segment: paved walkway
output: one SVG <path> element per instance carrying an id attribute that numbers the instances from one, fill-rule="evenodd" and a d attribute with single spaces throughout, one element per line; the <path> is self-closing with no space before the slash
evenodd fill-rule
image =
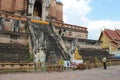
<path id="1" fill-rule="evenodd" d="M 71 71 L 61 72 L 53 72 L 49 73 L 47 72 L 41 73 L 43 72 L 39 73 L 34 73 L 36 74 L 32 73 L 18 73 L 14 74 L 16 73 L 12 74 L 14 73 L 10 74 L 0 74 L 0 80 L 120 80 L 120 65 L 116 66 L 111 66 L 107 68 L 109 69 L 105 70 L 102 68 L 96 68 L 84 70 Z"/>

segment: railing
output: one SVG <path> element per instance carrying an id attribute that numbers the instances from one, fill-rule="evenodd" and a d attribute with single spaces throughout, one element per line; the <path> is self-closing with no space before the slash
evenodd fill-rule
<path id="1" fill-rule="evenodd" d="M 79 43 L 79 46 L 82 48 L 90 48 L 101 49 L 101 46 L 99 45 L 94 45 L 83 43 Z"/>
<path id="2" fill-rule="evenodd" d="M 56 27 L 61 28 L 66 28 L 74 30 L 87 32 L 87 28 L 85 27 L 83 27 L 75 25 L 68 24 L 64 23 L 54 22 Z"/>
<path id="3" fill-rule="evenodd" d="M 35 38 L 35 33 L 32 26 L 30 25 L 33 23 L 29 22 L 29 24 L 30 24 L 28 28 L 30 35 L 31 42 L 32 46 L 32 51 L 34 51 L 33 48 L 34 50 Z"/>
<path id="4" fill-rule="evenodd" d="M 120 59 L 111 59 L 106 62 L 110 65 L 120 65 Z"/>
<path id="5" fill-rule="evenodd" d="M 0 73 L 4 73 L 13 72 L 24 72 L 33 71 L 33 63 L 0 63 Z"/>
<path id="6" fill-rule="evenodd" d="M 85 62 L 87 63 L 77 65 L 77 68 L 73 67 L 76 65 L 74 64 L 70 64 L 70 66 L 69 67 L 65 67 L 64 65 L 58 63 L 54 64 L 52 64 L 48 62 L 44 65 L 46 66 L 42 68 L 39 64 L 38 67 L 34 65 L 34 63 L 33 62 L 27 63 L 0 63 L 0 73 L 4 73 L 17 72 L 35 72 L 33 71 L 37 72 L 41 71 L 40 72 L 42 71 L 43 73 L 44 71 L 51 72 L 56 72 L 54 71 L 58 72 L 65 71 L 69 71 L 79 69 L 80 70 L 87 69 L 96 68 L 103 67 L 103 65 L 101 61 L 97 61 L 99 62 L 89 63 L 91 62 Z M 120 65 L 120 59 L 110 59 L 112 60 L 107 60 L 107 66 Z"/>
<path id="7" fill-rule="evenodd" d="M 66 51 L 67 51 L 63 39 L 56 33 L 56 31 L 55 31 L 55 26 L 53 25 L 53 23 L 50 23 L 49 27 L 50 27 L 51 30 L 51 29 L 54 36 L 53 37 L 57 44 L 58 47 L 61 49 L 61 51 L 63 53 L 65 59 L 67 59 L 67 52 Z M 50 31 L 48 30 L 48 31 Z M 50 33 L 50 32 L 49 33 Z"/>
<path id="8" fill-rule="evenodd" d="M 91 69 L 92 68 L 96 68 L 103 67 L 103 65 L 102 61 L 92 62 L 92 63 L 88 60 L 89 61 L 85 61 L 86 67 L 86 68 Z M 120 59 L 108 59 L 106 63 L 108 67 L 109 66 L 120 65 Z"/>
<path id="9" fill-rule="evenodd" d="M 58 72 L 65 71 L 75 70 L 75 66 L 74 68 L 72 64 L 68 67 L 65 67 L 64 64 L 57 64 L 59 63 L 53 64 L 47 63 L 46 62 L 45 67 L 41 67 L 40 65 L 35 65 L 35 64 L 31 62 L 32 63 L 0 63 L 0 73 L 4 73 L 19 72 L 42 72 L 40 71 L 45 72 L 43 71 L 50 72 L 56 72 L 54 71 Z M 77 65 L 79 69 L 84 69 L 82 68 L 83 64 L 82 64 L 78 65 Z M 85 67 L 84 68 L 85 70 Z"/>

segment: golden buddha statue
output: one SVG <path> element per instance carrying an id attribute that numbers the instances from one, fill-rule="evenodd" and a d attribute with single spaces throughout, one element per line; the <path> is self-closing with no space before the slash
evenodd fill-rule
<path id="1" fill-rule="evenodd" d="M 34 16 L 38 16 L 38 12 L 36 8 L 35 9 L 33 13 Z"/>
<path id="2" fill-rule="evenodd" d="M 78 48 L 75 49 L 74 58 L 76 60 L 82 60 L 82 56 L 79 54 L 78 49 Z"/>

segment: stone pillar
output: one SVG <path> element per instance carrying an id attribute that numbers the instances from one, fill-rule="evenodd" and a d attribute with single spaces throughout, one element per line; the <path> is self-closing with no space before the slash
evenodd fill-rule
<path id="1" fill-rule="evenodd" d="M 50 4 L 50 1 L 48 0 L 42 0 L 42 20 L 45 21 L 48 15 L 48 8 Z"/>
<path id="2" fill-rule="evenodd" d="M 36 0 L 29 0 L 29 2 L 28 13 L 32 16 L 33 16 L 34 6 Z"/>

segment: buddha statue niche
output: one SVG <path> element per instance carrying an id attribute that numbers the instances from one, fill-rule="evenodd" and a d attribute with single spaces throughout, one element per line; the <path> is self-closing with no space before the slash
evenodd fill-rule
<path id="1" fill-rule="evenodd" d="M 82 57 L 79 53 L 78 48 L 75 49 L 74 58 L 76 60 L 82 60 Z"/>

